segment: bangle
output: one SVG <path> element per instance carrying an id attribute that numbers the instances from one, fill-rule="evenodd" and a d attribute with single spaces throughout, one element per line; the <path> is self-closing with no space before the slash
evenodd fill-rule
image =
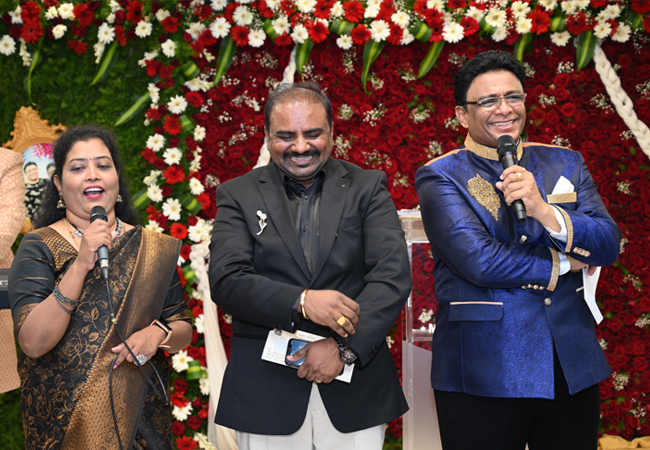
<path id="1" fill-rule="evenodd" d="M 80 300 L 74 300 L 70 299 L 63 294 L 62 294 L 57 285 L 57 286 L 54 287 L 53 294 L 55 298 L 60 304 L 63 303 L 74 308 L 80 304 Z"/>
<path id="2" fill-rule="evenodd" d="M 300 296 L 300 305 L 303 317 L 306 319 L 304 320 L 309 320 L 305 310 L 305 304 L 306 294 L 309 289 L 304 289 L 306 290 L 303 290 Z"/>
<path id="3" fill-rule="evenodd" d="M 166 338 L 159 344 L 159 348 L 167 349 L 171 348 L 171 347 L 167 345 L 163 345 L 165 344 L 169 341 L 172 335 L 173 331 L 169 326 L 160 321 L 156 319 L 154 319 L 150 326 L 156 325 L 166 333 Z"/>
<path id="4" fill-rule="evenodd" d="M 69 314 L 72 315 L 74 311 L 74 307 L 73 310 L 69 310 L 60 299 L 56 296 L 54 296 L 54 297 L 57 302 L 61 307 L 64 310 Z"/>

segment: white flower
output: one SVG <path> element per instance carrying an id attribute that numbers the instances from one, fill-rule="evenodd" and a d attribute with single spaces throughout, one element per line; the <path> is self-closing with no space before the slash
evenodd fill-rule
<path id="1" fill-rule="evenodd" d="M 364 18 L 368 18 L 373 19 L 376 17 L 379 12 L 379 7 L 377 6 L 371 6 L 370 3 L 369 3 L 364 13 Z"/>
<path id="2" fill-rule="evenodd" d="M 413 34 L 411 34 L 408 30 L 404 30 L 404 31 L 401 42 L 399 43 L 402 45 L 407 45 L 414 41 L 415 38 Z"/>
<path id="3" fill-rule="evenodd" d="M 165 142 L 165 137 L 162 135 L 157 133 L 152 136 L 149 137 L 146 144 L 146 147 L 154 151 L 154 152 L 158 152 L 164 146 Z"/>
<path id="4" fill-rule="evenodd" d="M 213 36 L 218 39 L 227 36 L 230 30 L 231 26 L 229 22 L 223 17 L 218 17 L 210 26 L 210 30 Z"/>
<path id="5" fill-rule="evenodd" d="M 169 12 L 161 8 L 156 13 L 156 19 L 160 22 L 161 22 L 165 19 L 171 15 Z"/>
<path id="6" fill-rule="evenodd" d="M 186 110 L 188 103 L 182 95 L 177 95 L 173 97 L 168 101 L 167 107 L 171 113 L 176 114 L 180 114 Z"/>
<path id="7" fill-rule="evenodd" d="M 527 16 L 529 12 L 530 14 L 531 9 L 528 4 L 524 2 L 519 0 L 512 3 L 511 7 L 513 15 L 514 15 L 515 19 L 519 19 L 519 18 Z"/>
<path id="8" fill-rule="evenodd" d="M 301 24 L 299 24 L 294 27 L 294 32 L 290 34 L 292 38 L 295 43 L 300 44 L 304 43 L 305 41 L 309 36 L 308 32 L 305 26 Z"/>
<path id="9" fill-rule="evenodd" d="M 188 238 L 194 242 L 199 242 L 206 241 L 210 240 L 212 230 L 212 226 L 203 219 L 199 219 L 197 224 L 188 227 Z"/>
<path id="10" fill-rule="evenodd" d="M 157 170 L 151 170 L 149 175 L 144 178 L 143 180 L 143 184 L 150 186 L 156 182 L 158 178 L 162 173 L 161 171 Z"/>
<path id="11" fill-rule="evenodd" d="M 189 362 L 194 360 L 187 355 L 187 351 L 181 349 L 179 352 L 172 356 L 172 365 L 174 370 L 178 372 L 186 371 L 189 367 Z"/>
<path id="12" fill-rule="evenodd" d="M 404 11 L 398 11 L 392 15 L 391 18 L 391 22 L 395 23 L 403 28 L 407 27 L 410 21 L 410 16 Z"/>
<path id="13" fill-rule="evenodd" d="M 169 198 L 162 204 L 162 211 L 163 215 L 169 218 L 169 220 L 175 221 L 179 221 L 181 218 L 181 214 L 182 206 L 179 200 L 174 198 Z"/>
<path id="14" fill-rule="evenodd" d="M 205 333 L 204 320 L 204 316 L 205 315 L 201 314 L 195 319 L 194 324 L 195 327 L 197 332 L 202 334 Z"/>
<path id="15" fill-rule="evenodd" d="M 106 44 L 110 44 L 114 40 L 115 36 L 115 32 L 114 28 L 110 26 L 106 23 L 103 23 L 98 29 L 98 39 L 100 43 Z"/>
<path id="16" fill-rule="evenodd" d="M 14 11 L 10 11 L 8 14 L 10 15 L 12 24 L 21 24 L 23 23 L 21 15 L 21 10 L 22 10 L 20 5 L 18 5 Z"/>
<path id="17" fill-rule="evenodd" d="M 611 25 L 607 22 L 600 22 L 595 26 L 594 30 L 594 34 L 597 38 L 602 39 L 609 36 L 612 30 Z"/>
<path id="18" fill-rule="evenodd" d="M 191 172 L 195 171 L 199 171 L 201 167 L 200 161 L 202 156 L 197 152 L 195 152 L 197 151 L 193 152 L 194 158 L 190 163 L 189 167 L 189 171 Z"/>
<path id="19" fill-rule="evenodd" d="M 284 33 L 289 33 L 290 29 L 290 25 L 288 20 L 286 16 L 282 15 L 281 15 L 276 19 L 271 22 L 271 23 L 275 32 L 280 35 Z"/>
<path id="20" fill-rule="evenodd" d="M 171 39 L 167 39 L 167 41 L 162 44 L 162 51 L 164 55 L 172 59 L 175 55 L 175 51 L 177 46 L 175 42 Z"/>
<path id="21" fill-rule="evenodd" d="M 567 44 L 571 38 L 571 34 L 567 31 L 553 33 L 551 33 L 551 41 L 556 45 L 562 47 L 566 46 Z"/>
<path id="22" fill-rule="evenodd" d="M 181 151 L 176 147 L 172 147 L 167 149 L 163 154 L 163 159 L 167 165 L 171 165 L 178 164 L 181 160 L 183 155 Z"/>
<path id="23" fill-rule="evenodd" d="M 151 219 L 145 227 L 145 229 L 162 233 L 164 232 L 164 230 L 156 221 L 152 220 Z"/>
<path id="24" fill-rule="evenodd" d="M 466 11 L 466 16 L 469 17 L 473 18 L 479 22 L 481 21 L 481 20 L 484 16 L 484 11 L 473 6 L 472 6 Z"/>
<path id="25" fill-rule="evenodd" d="M 508 35 L 508 31 L 506 27 L 498 27 L 494 32 L 492 36 L 492 38 L 495 42 L 499 42 L 505 40 Z"/>
<path id="26" fill-rule="evenodd" d="M 150 200 L 155 203 L 161 202 L 163 199 L 162 190 L 159 185 L 153 184 L 147 188 L 147 195 Z M 162 233 L 162 228 L 161 231 Z"/>
<path id="27" fill-rule="evenodd" d="M 623 43 L 628 41 L 629 37 L 630 37 L 631 31 L 630 27 L 626 24 L 620 23 L 616 31 L 612 36 L 612 40 Z"/>
<path id="28" fill-rule="evenodd" d="M 194 130 L 194 137 L 195 141 L 200 142 L 205 138 L 206 134 L 206 129 L 202 126 L 197 124 Z"/>
<path id="29" fill-rule="evenodd" d="M 345 12 L 340 1 L 337 1 L 332 7 L 330 14 L 331 18 L 335 19 L 339 18 L 343 16 Z"/>
<path id="30" fill-rule="evenodd" d="M 153 83 L 149 83 L 148 85 L 148 89 L 150 96 L 151 101 L 153 105 L 157 104 L 159 100 L 159 95 L 160 89 Z"/>
<path id="31" fill-rule="evenodd" d="M 217 11 L 219 11 L 223 9 L 227 4 L 227 0 L 212 0 L 211 4 L 213 9 Z"/>
<path id="32" fill-rule="evenodd" d="M 233 19 L 237 25 L 242 26 L 246 26 L 251 24 L 253 20 L 253 16 L 248 7 L 239 5 L 233 13 Z"/>
<path id="33" fill-rule="evenodd" d="M 58 12 L 59 10 L 59 15 L 62 19 L 66 20 L 75 18 L 74 13 L 74 6 L 70 3 L 64 3 L 60 5 L 59 4 Z"/>
<path id="34" fill-rule="evenodd" d="M 0 40 L 0 53 L 6 56 L 8 56 L 14 53 L 16 49 L 16 45 L 14 39 L 8 35 L 4 35 Z"/>
<path id="35" fill-rule="evenodd" d="M 194 91 L 195 92 L 200 90 L 205 91 L 208 89 L 205 85 L 206 81 L 200 77 L 196 77 L 191 80 L 185 82 L 185 86 L 187 86 L 188 87 L 190 91 Z"/>
<path id="36" fill-rule="evenodd" d="M 67 26 L 62 24 L 60 24 L 53 27 L 52 32 L 53 35 L 55 39 L 59 39 L 64 36 L 64 35 L 67 30 Z"/>
<path id="37" fill-rule="evenodd" d="M 207 378 L 203 377 L 199 379 L 199 384 L 201 393 L 206 396 L 210 394 L 210 389 L 209 378 Z"/>
<path id="38" fill-rule="evenodd" d="M 173 406 L 172 414 L 176 420 L 182 422 L 186 421 L 189 416 L 190 416 L 193 409 L 193 408 L 190 402 L 184 407 L 180 408 L 176 406 Z"/>
<path id="39" fill-rule="evenodd" d="M 576 12 L 578 7 L 576 2 L 572 0 L 566 0 L 568 1 L 561 2 L 560 5 L 561 8 L 566 15 L 572 15 Z"/>
<path id="40" fill-rule="evenodd" d="M 604 11 L 606 20 L 615 19 L 620 15 L 621 11 L 620 6 L 616 4 L 611 4 L 606 7 Z"/>
<path id="41" fill-rule="evenodd" d="M 427 3 L 427 8 L 431 9 L 434 8 L 438 9 L 438 11 L 444 11 L 444 9 L 446 1 L 444 0 L 428 0 Z"/>
<path id="42" fill-rule="evenodd" d="M 196 178 L 192 177 L 189 181 L 189 185 L 191 194 L 195 196 L 199 195 L 203 193 L 205 189 L 201 181 Z"/>
<path id="43" fill-rule="evenodd" d="M 95 64 L 99 64 L 102 55 L 105 48 L 105 44 L 99 41 L 93 45 L 94 52 L 95 58 L 96 56 L 95 63 Z"/>
<path id="44" fill-rule="evenodd" d="M 352 38 L 348 35 L 341 35 L 337 38 L 336 42 L 340 49 L 347 50 L 352 47 L 353 42 Z"/>
<path id="45" fill-rule="evenodd" d="M 299 11 L 305 14 L 308 14 L 314 11 L 317 1 L 315 0 L 296 0 L 295 2 L 297 7 Z"/>
<path id="46" fill-rule="evenodd" d="M 516 32 L 520 34 L 524 34 L 529 33 L 532 28 L 532 19 L 525 17 L 520 17 L 520 18 L 516 20 L 516 24 L 515 28 Z"/>
<path id="47" fill-rule="evenodd" d="M 498 28 L 503 28 L 505 29 L 504 25 L 506 24 L 507 16 L 506 11 L 496 8 L 491 8 L 485 17 L 485 20 L 488 25 Z"/>
<path id="48" fill-rule="evenodd" d="M 458 23 L 452 21 L 450 22 L 446 22 L 443 27 L 443 37 L 446 42 L 454 43 L 458 42 L 463 39 L 464 33 L 464 27 Z"/>
<path id="49" fill-rule="evenodd" d="M 543 7 L 548 11 L 552 11 L 556 8 L 557 4 L 557 0 L 539 0 L 539 4 Z"/>
<path id="50" fill-rule="evenodd" d="M 57 17 L 58 17 L 58 12 L 56 8 L 56 6 L 53 6 L 49 7 L 45 15 L 46 19 L 51 20 Z"/>
<path id="51" fill-rule="evenodd" d="M 195 23 L 191 23 L 187 30 L 186 30 L 188 34 L 190 34 L 195 41 L 207 27 L 202 23 L 198 22 L 193 22 Z"/>
<path id="52" fill-rule="evenodd" d="M 150 36 L 152 32 L 153 27 L 151 23 L 147 21 L 143 20 L 139 21 L 135 29 L 135 34 L 140 38 L 144 38 Z"/>
<path id="53" fill-rule="evenodd" d="M 261 29 L 257 29 L 259 30 L 252 30 L 249 34 L 249 44 L 253 47 L 259 47 L 263 45 L 266 37 L 266 33 Z"/>
<path id="54" fill-rule="evenodd" d="M 376 42 L 380 42 L 386 40 L 390 35 L 390 28 L 388 23 L 382 20 L 376 20 L 378 21 L 373 21 L 370 27 L 371 38 Z"/>

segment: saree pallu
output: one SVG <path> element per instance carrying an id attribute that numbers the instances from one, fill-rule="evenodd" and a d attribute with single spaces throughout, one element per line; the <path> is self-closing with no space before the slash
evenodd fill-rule
<path id="1" fill-rule="evenodd" d="M 23 354 L 18 362 L 21 379 L 21 404 L 27 449 L 119 449 L 110 403 L 109 382 L 110 368 L 116 355 L 110 350 L 121 343 L 116 328 L 112 326 L 106 285 L 97 265 L 86 277 L 78 306 L 62 339 L 51 351 L 39 358 L 30 358 Z M 181 244 L 178 240 L 166 235 L 135 227 L 116 239 L 109 255 L 109 284 L 118 328 L 124 338 L 150 325 L 153 320 L 162 318 L 169 322 L 177 320 L 189 320 L 178 275 L 175 270 Z M 10 297 L 16 333 L 18 333 L 29 312 L 50 295 L 77 255 L 75 249 L 53 229 L 43 228 L 26 235 L 17 253 L 10 275 Z M 122 448 L 171 449 L 171 409 L 150 388 L 139 368 L 125 361 L 112 374 L 112 395 Z M 160 390 L 169 388 L 169 365 L 163 352 L 159 350 L 144 368 Z M 160 386 L 149 364 L 155 364 L 164 385 Z"/>

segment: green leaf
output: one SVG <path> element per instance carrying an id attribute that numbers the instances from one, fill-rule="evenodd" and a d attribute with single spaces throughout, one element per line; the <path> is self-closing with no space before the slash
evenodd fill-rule
<path id="1" fill-rule="evenodd" d="M 122 125 L 130 120 L 143 108 L 150 97 L 150 93 L 148 91 L 137 99 L 133 105 L 126 111 L 121 115 L 115 123 L 115 127 L 116 126 Z"/>
<path id="2" fill-rule="evenodd" d="M 340 35 L 345 34 L 350 34 L 351 30 L 352 30 L 354 25 L 350 22 L 343 20 L 334 20 L 330 25 L 329 30 L 333 33 Z"/>
<path id="3" fill-rule="evenodd" d="M 185 132 L 190 132 L 194 129 L 195 125 L 194 124 L 187 116 L 188 115 L 182 114 L 179 118 L 182 128 Z"/>
<path id="4" fill-rule="evenodd" d="M 309 58 L 314 45 L 314 43 L 311 39 L 307 38 L 304 43 L 297 45 L 295 58 L 296 68 L 301 77 L 302 75 L 302 71 L 304 66 Z"/>
<path id="5" fill-rule="evenodd" d="M 528 33 L 521 35 L 515 44 L 514 49 L 514 56 L 521 62 L 523 62 L 523 56 L 526 49 L 532 41 L 532 33 Z"/>
<path id="6" fill-rule="evenodd" d="M 194 62 L 195 61 L 188 61 L 188 62 L 181 66 L 180 69 L 184 75 L 186 79 L 186 80 L 190 80 L 196 77 L 200 73 L 200 69 L 198 67 Z"/>
<path id="7" fill-rule="evenodd" d="M 197 283 L 198 279 L 195 274 L 190 265 L 183 267 L 182 272 L 187 282 L 187 284 L 191 285 Z"/>
<path id="8" fill-rule="evenodd" d="M 418 75 L 418 78 L 420 78 L 427 74 L 434 65 L 441 52 L 445 42 L 443 40 L 434 43 L 430 48 L 427 54 L 422 62 L 421 62 Z"/>
<path id="9" fill-rule="evenodd" d="M 140 211 L 146 208 L 151 202 L 147 194 L 147 190 L 146 188 L 133 195 L 132 198 L 133 204 L 136 209 Z"/>
<path id="10" fill-rule="evenodd" d="M 579 36 L 577 47 L 577 53 L 576 57 L 577 63 L 577 70 L 580 70 L 586 66 L 590 62 L 593 57 L 597 40 L 596 36 L 594 34 L 593 29 L 588 31 L 584 32 Z"/>
<path id="11" fill-rule="evenodd" d="M 414 25 L 409 28 L 409 30 L 414 37 L 416 39 L 422 42 L 428 42 L 430 37 L 432 33 L 432 29 L 422 21 L 416 20 Z"/>
<path id="12" fill-rule="evenodd" d="M 182 200 L 181 204 L 192 214 L 195 215 L 202 209 L 202 204 L 197 200 L 195 196 L 190 193 Z"/>
<path id="13" fill-rule="evenodd" d="M 213 84 L 213 86 L 219 85 L 218 84 L 229 68 L 236 52 L 236 44 L 232 39 L 230 35 L 222 39 L 220 46 L 217 64 L 217 69 Z"/>
<path id="14" fill-rule="evenodd" d="M 263 28 L 266 34 L 274 41 L 278 35 L 273 26 L 271 19 L 266 19 L 263 25 Z"/>
<path id="15" fill-rule="evenodd" d="M 117 49 L 119 44 L 117 40 L 114 41 L 109 48 L 107 52 L 106 49 L 103 56 L 98 70 L 93 80 L 90 84 L 91 86 L 104 80 L 113 68 L 117 60 Z"/>
<path id="16" fill-rule="evenodd" d="M 385 45 L 385 41 L 377 42 L 372 39 L 366 43 L 364 47 L 361 78 L 364 91 L 368 93 L 366 86 L 367 80 L 371 66 L 383 49 Z"/>
<path id="17" fill-rule="evenodd" d="M 44 39 L 44 38 L 39 41 L 37 48 L 32 56 L 32 61 L 26 80 L 26 88 L 28 95 L 29 102 L 33 104 L 31 97 L 32 96 L 31 87 L 32 74 L 36 66 L 40 61 L 42 59 L 42 55 L 41 51 Z"/>
<path id="18" fill-rule="evenodd" d="M 551 20 L 550 31 L 555 32 L 561 32 L 565 30 L 566 16 L 563 14 L 558 14 L 553 16 Z"/>
<path id="19" fill-rule="evenodd" d="M 638 13 L 634 13 L 632 21 L 631 20 L 632 26 L 631 24 L 632 29 L 637 30 L 643 27 L 642 26 L 642 25 L 644 18 L 643 14 Z"/>

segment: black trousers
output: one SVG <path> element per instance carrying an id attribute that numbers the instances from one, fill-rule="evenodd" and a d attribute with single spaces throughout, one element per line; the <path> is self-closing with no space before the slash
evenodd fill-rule
<path id="1" fill-rule="evenodd" d="M 564 375 L 556 357 L 555 362 L 555 399 L 513 398 L 498 398 L 482 397 L 454 392 L 434 391 L 443 450 L 524 450 L 527 443 L 530 450 L 596 450 L 598 429 L 600 418 L 600 393 L 598 384 L 570 396 Z"/>

